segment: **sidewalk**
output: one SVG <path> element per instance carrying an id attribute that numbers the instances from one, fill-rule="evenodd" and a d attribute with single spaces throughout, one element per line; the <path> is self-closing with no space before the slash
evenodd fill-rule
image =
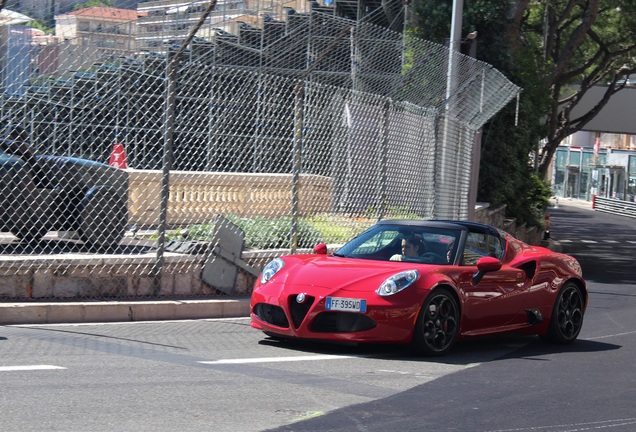
<path id="1" fill-rule="evenodd" d="M 574 207 L 587 209 L 592 210 L 592 202 L 579 199 L 569 198 L 550 198 L 550 206 L 548 210 L 562 206 L 567 207 Z"/>
<path id="2" fill-rule="evenodd" d="M 153 321 L 245 317 L 249 317 L 249 298 L 218 298 L 220 299 L 136 301 L 105 301 L 63 302 L 22 302 L 0 303 L 0 325 L 19 324 L 91 323 L 114 322 Z"/>

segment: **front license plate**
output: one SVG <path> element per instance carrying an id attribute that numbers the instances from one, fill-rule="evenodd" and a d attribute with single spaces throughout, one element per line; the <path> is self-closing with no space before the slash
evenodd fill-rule
<path id="1" fill-rule="evenodd" d="M 366 300 L 360 299 L 345 298 L 331 297 L 326 297 L 326 310 L 346 311 L 353 312 L 366 312 Z"/>

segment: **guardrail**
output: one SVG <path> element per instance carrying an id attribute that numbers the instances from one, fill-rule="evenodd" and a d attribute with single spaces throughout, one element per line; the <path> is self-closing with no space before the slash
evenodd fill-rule
<path id="1" fill-rule="evenodd" d="M 592 205 L 592 208 L 597 211 L 614 214 L 627 217 L 636 218 L 636 203 L 634 202 L 626 201 L 615 199 L 600 197 L 594 197 Z"/>

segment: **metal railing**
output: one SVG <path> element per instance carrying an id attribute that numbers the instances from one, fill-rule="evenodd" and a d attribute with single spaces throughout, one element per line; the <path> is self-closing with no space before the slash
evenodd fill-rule
<path id="1" fill-rule="evenodd" d="M 636 218 L 636 202 L 625 201 L 616 199 L 595 196 L 593 200 L 592 208 L 597 211 L 606 213 L 610 213 L 621 216 L 633 218 Z"/>

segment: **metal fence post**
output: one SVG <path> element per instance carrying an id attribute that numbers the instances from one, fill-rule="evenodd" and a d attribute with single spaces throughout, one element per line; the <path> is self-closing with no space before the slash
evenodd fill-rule
<path id="1" fill-rule="evenodd" d="M 291 239 L 291 253 L 295 254 L 298 246 L 298 223 L 299 185 L 301 166 L 302 161 L 301 157 L 302 149 L 303 120 L 304 96 L 304 82 L 300 81 L 295 87 L 294 91 L 295 95 L 294 116 L 294 130 L 293 153 L 292 182 Z"/>
<path id="2" fill-rule="evenodd" d="M 172 166 L 173 154 L 175 111 L 177 84 L 177 74 L 181 56 L 194 37 L 196 33 L 216 6 L 216 0 L 212 0 L 208 7 L 182 44 L 172 59 L 168 59 L 166 69 L 166 109 L 164 129 L 164 140 L 161 187 L 160 194 L 160 206 L 156 260 L 152 270 L 153 280 L 153 296 L 159 296 L 161 289 L 162 274 L 165 263 L 165 238 L 167 227 L 167 216 L 169 200 L 170 174 Z"/>
<path id="3" fill-rule="evenodd" d="M 304 81 L 321 63 L 324 59 L 328 57 L 334 49 L 337 43 L 348 33 L 353 31 L 352 27 L 344 27 L 329 46 L 323 51 L 318 59 L 308 68 L 302 73 L 294 89 L 295 97 L 294 130 L 294 140 L 292 178 L 292 191 L 291 240 L 291 253 L 294 254 L 298 246 L 298 227 L 299 183 L 302 160 L 303 115 L 304 105 Z"/>

